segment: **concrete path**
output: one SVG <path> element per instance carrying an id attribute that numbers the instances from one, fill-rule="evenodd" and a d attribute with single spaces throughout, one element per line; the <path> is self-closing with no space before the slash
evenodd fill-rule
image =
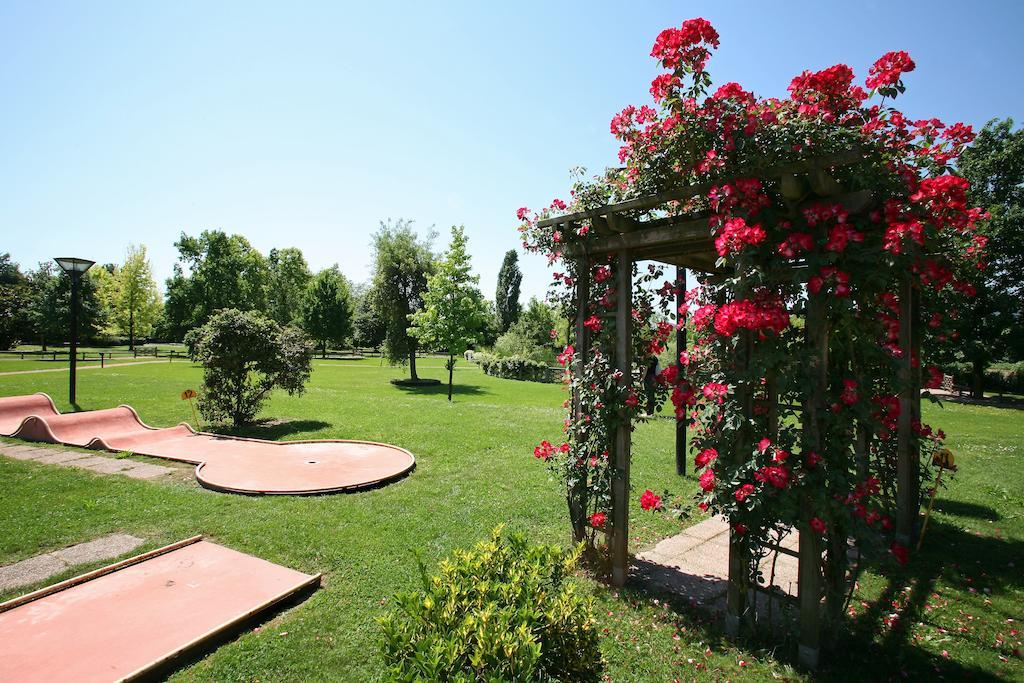
<path id="1" fill-rule="evenodd" d="M 79 451 L 60 450 L 20 444 L 0 443 L 0 454 L 17 460 L 29 460 L 44 464 L 75 467 L 102 474 L 118 474 L 137 479 L 153 479 L 174 472 L 174 468 L 140 462 L 126 458 L 122 459 L 101 456 Z"/>
<path id="2" fill-rule="evenodd" d="M 104 369 L 156 363 L 166 363 L 171 361 L 148 360 L 150 361 L 137 361 L 122 363 L 107 363 L 102 367 L 99 365 L 92 365 L 78 366 L 76 370 L 80 371 L 96 369 Z M 68 372 L 68 366 L 58 368 L 53 368 L 0 372 L 0 376 L 61 372 Z"/>
<path id="3" fill-rule="evenodd" d="M 32 557 L 10 565 L 0 567 L 0 592 L 32 584 L 63 572 L 75 565 L 114 558 L 137 548 L 145 541 L 140 538 L 125 534 L 111 534 L 91 541 L 77 544 L 67 548 Z"/>
<path id="4" fill-rule="evenodd" d="M 716 516 L 688 528 L 680 534 L 663 540 L 651 549 L 637 554 L 634 569 L 637 578 L 653 588 L 674 593 L 690 600 L 691 604 L 704 607 L 716 612 L 724 611 L 728 577 L 728 558 L 729 526 L 725 519 Z M 794 597 L 797 593 L 798 565 L 797 558 L 778 552 L 773 586 Z M 796 551 L 799 535 L 794 531 L 783 539 L 781 547 Z M 771 576 L 772 554 L 762 561 L 761 570 L 766 579 Z"/>

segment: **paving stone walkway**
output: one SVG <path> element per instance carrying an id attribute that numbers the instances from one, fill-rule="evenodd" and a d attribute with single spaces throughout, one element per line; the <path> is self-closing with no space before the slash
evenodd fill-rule
<path id="1" fill-rule="evenodd" d="M 649 550 L 637 554 L 634 569 L 637 580 L 659 590 L 671 592 L 689 600 L 692 605 L 706 608 L 714 612 L 724 612 L 728 577 L 728 557 L 729 527 L 725 518 L 715 517 L 696 524 L 677 535 L 663 540 Z M 797 595 L 798 563 L 797 558 L 779 552 L 775 566 L 774 585 L 790 595 Z M 796 531 L 783 538 L 781 547 L 796 551 L 799 536 Z M 767 578 L 771 575 L 772 554 L 761 563 L 762 574 Z"/>
<path id="2" fill-rule="evenodd" d="M 112 534 L 42 555 L 35 556 L 13 564 L 0 567 L 0 592 L 32 584 L 63 572 L 76 565 L 102 560 L 112 559 L 135 549 L 144 543 L 144 539 L 126 534 Z"/>
<path id="3" fill-rule="evenodd" d="M 0 443 L 0 455 L 20 460 L 29 460 L 44 464 L 75 467 L 102 474 L 117 474 L 137 479 L 154 479 L 173 472 L 173 468 L 127 459 L 120 459 L 100 456 L 80 451 L 60 450 L 20 444 Z"/>

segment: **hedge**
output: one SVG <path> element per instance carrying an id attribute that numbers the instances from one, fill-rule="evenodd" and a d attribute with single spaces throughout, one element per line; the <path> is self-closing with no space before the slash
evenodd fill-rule
<path id="1" fill-rule="evenodd" d="M 519 356 L 514 356 L 498 358 L 491 354 L 481 352 L 473 353 L 473 360 L 479 364 L 485 374 L 506 379 L 552 383 L 559 381 L 562 374 L 561 368 L 553 368 L 544 363 Z"/>

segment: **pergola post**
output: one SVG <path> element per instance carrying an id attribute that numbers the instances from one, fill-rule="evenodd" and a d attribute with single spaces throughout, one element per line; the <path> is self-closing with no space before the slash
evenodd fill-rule
<path id="1" fill-rule="evenodd" d="M 590 345 L 590 333 L 584 322 L 588 316 L 590 292 L 590 261 L 585 255 L 576 259 L 576 303 L 574 371 L 576 378 L 584 377 L 584 367 L 589 359 Z M 588 501 L 588 489 L 586 479 L 581 479 L 566 492 L 572 529 L 572 540 L 574 544 L 584 540 L 586 532 Z M 572 398 L 572 408 L 575 421 L 581 420 L 583 410 L 579 389 L 574 387 Z"/>
<path id="2" fill-rule="evenodd" d="M 900 314 L 899 325 L 899 341 L 901 353 L 899 372 L 900 387 L 899 402 L 900 411 L 897 426 L 897 485 L 896 538 L 901 543 L 909 547 L 915 534 L 919 509 L 919 451 L 912 433 L 914 419 L 920 415 L 920 391 L 915 380 L 916 375 L 913 363 L 916 353 L 915 336 L 919 334 L 915 330 L 916 294 L 911 277 L 907 276 L 903 279 L 899 299 Z"/>
<path id="3" fill-rule="evenodd" d="M 628 576 L 628 538 L 630 461 L 631 453 L 631 423 L 627 415 L 623 414 L 616 427 L 612 456 L 612 537 L 611 541 L 612 583 L 616 586 L 623 586 Z M 617 262 L 615 328 L 615 367 L 621 373 L 620 384 L 629 388 L 632 383 L 632 253 L 625 249 L 618 253 Z"/>
<path id="4" fill-rule="evenodd" d="M 728 558 L 728 581 L 726 597 L 725 631 L 729 636 L 739 636 L 742 619 L 747 610 L 750 551 L 743 539 L 735 530 L 730 518 Z M 728 455 L 735 465 L 747 458 L 752 446 L 752 437 L 749 427 L 749 420 L 753 415 L 754 389 L 748 384 L 741 383 L 737 389 L 737 396 L 743 407 L 743 412 L 748 421 L 740 428 L 734 451 Z M 740 333 L 740 340 L 737 350 L 737 363 L 745 373 L 749 368 L 753 342 L 749 331 L 745 330 Z"/>
<path id="5" fill-rule="evenodd" d="M 686 279 L 686 272 L 684 268 L 676 266 L 675 286 L 677 317 L 676 344 L 676 364 L 679 378 L 684 377 L 684 368 L 680 360 L 680 355 L 687 350 L 686 327 L 686 316 L 683 312 L 685 303 Z M 686 473 L 686 467 L 687 447 L 686 443 L 687 421 L 685 414 L 682 419 L 676 419 L 675 448 L 676 474 L 683 477 Z"/>

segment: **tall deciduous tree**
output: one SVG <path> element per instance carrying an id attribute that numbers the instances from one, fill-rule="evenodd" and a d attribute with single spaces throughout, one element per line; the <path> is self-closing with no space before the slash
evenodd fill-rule
<path id="1" fill-rule="evenodd" d="M 203 232 L 198 238 L 183 234 L 175 244 L 179 252 L 179 262 L 175 264 L 173 276 L 167 281 L 166 315 L 168 332 L 181 339 L 185 332 L 202 324 L 217 310 L 231 308 L 265 312 L 267 308 L 267 291 L 270 285 L 270 273 L 266 258 L 252 247 L 244 237 L 215 230 Z"/>
<path id="2" fill-rule="evenodd" d="M 518 264 L 518 253 L 514 250 L 509 250 L 505 255 L 498 277 L 495 304 L 499 323 L 500 333 L 506 332 L 512 324 L 518 320 L 521 310 L 519 299 L 522 279 L 522 274 Z"/>
<path id="3" fill-rule="evenodd" d="M 374 294 L 375 290 L 371 287 L 364 284 L 354 288 L 353 293 L 354 304 L 353 325 L 354 342 L 361 347 L 378 348 L 383 344 L 386 333 L 386 324 L 380 313 Z"/>
<path id="4" fill-rule="evenodd" d="M 9 253 L 2 253 L 0 257 L 0 349 L 9 349 L 28 337 L 29 320 L 28 316 L 31 297 L 28 281 L 17 264 L 11 261 Z"/>
<path id="5" fill-rule="evenodd" d="M 310 282 L 313 276 L 301 251 L 297 248 L 291 247 L 280 249 L 272 249 L 267 257 L 270 274 L 270 285 L 267 292 L 268 304 L 268 314 L 280 324 L 285 325 L 298 322 L 302 316 L 302 309 Z"/>
<path id="6" fill-rule="evenodd" d="M 337 265 L 318 273 L 308 285 L 303 304 L 301 317 L 303 329 L 318 343 L 325 358 L 329 343 L 340 345 L 351 336 L 353 312 L 351 297 L 351 288 L 346 278 L 341 273 Z"/>
<path id="7" fill-rule="evenodd" d="M 33 334 L 45 351 L 48 344 L 55 343 L 69 339 L 70 329 L 70 298 L 71 280 L 51 262 L 42 262 L 36 270 L 29 273 L 28 281 L 31 294 L 28 310 L 28 316 Z M 106 322 L 105 310 L 98 296 L 95 275 L 87 273 L 82 277 L 79 292 L 79 337 L 84 341 L 94 340 Z"/>
<path id="8" fill-rule="evenodd" d="M 400 220 L 383 222 L 374 237 L 374 259 L 373 296 L 379 312 L 385 323 L 384 356 L 393 364 L 409 364 L 411 380 L 418 380 L 416 365 L 417 339 L 409 334 L 410 321 L 408 316 L 422 308 L 422 297 L 427 287 L 427 278 L 433 272 L 434 258 L 431 248 L 433 233 L 422 239 L 412 230 L 412 221 Z"/>
<path id="9" fill-rule="evenodd" d="M 445 350 L 449 355 L 446 367 L 449 372 L 448 400 L 452 401 L 453 373 L 457 355 L 463 355 L 469 345 L 478 341 L 487 311 L 486 304 L 477 286 L 479 278 L 471 274 L 470 257 L 466 249 L 467 241 L 463 227 L 453 227 L 451 242 L 449 248 L 437 265 L 435 273 L 428 278 L 427 289 L 423 296 L 423 309 L 409 316 L 414 325 L 409 332 L 422 343 L 437 350 Z"/>
<path id="10" fill-rule="evenodd" d="M 983 392 L 984 370 L 991 361 L 1006 358 L 1012 360 L 1024 359 L 1024 307 L 1020 304 L 1024 293 L 1024 128 L 1014 129 L 1013 119 L 990 121 L 978 135 L 973 144 L 961 154 L 958 171 L 970 182 L 969 204 L 986 208 L 992 218 L 978 231 L 987 238 L 986 268 L 963 274 L 976 286 L 977 294 L 960 313 L 956 347 L 973 367 L 972 393 L 979 398 Z"/>
<path id="11" fill-rule="evenodd" d="M 118 287 L 113 309 L 113 320 L 120 331 L 128 337 L 130 349 L 134 350 L 137 337 L 150 335 L 162 309 L 162 302 L 152 273 L 145 246 L 129 245 L 124 263 L 115 274 Z"/>

